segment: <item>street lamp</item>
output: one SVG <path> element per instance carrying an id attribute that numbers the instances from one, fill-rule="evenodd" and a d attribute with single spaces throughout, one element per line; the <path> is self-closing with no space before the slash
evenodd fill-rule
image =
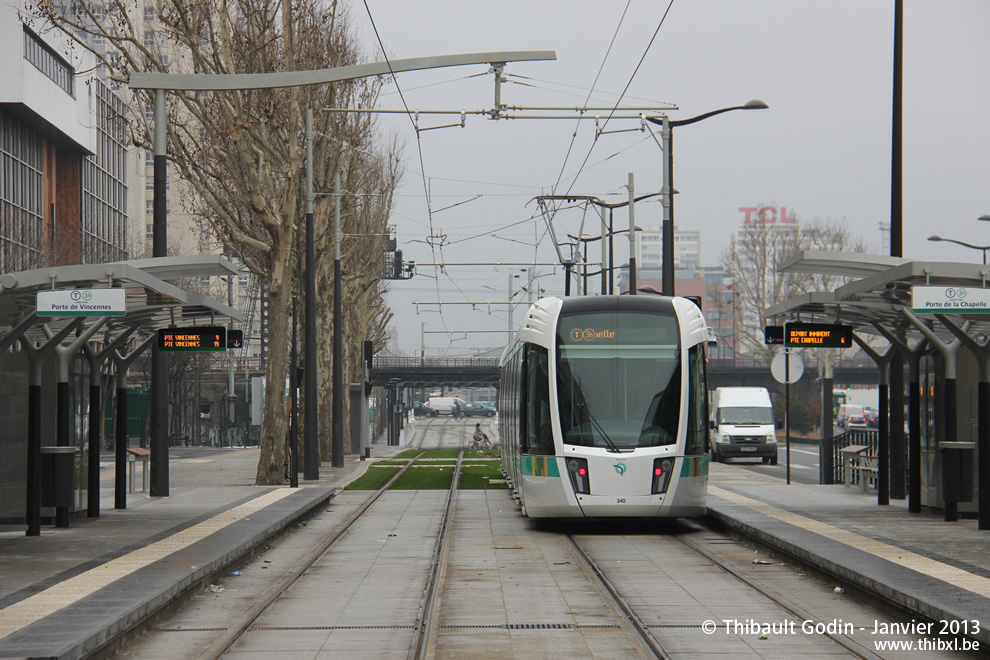
<path id="1" fill-rule="evenodd" d="M 673 181 L 672 133 L 674 127 L 692 124 L 722 113 L 737 110 L 769 109 L 768 104 L 755 98 L 739 106 L 728 107 L 712 111 L 684 120 L 670 120 L 666 115 L 645 118 L 650 122 L 662 126 L 663 174 L 662 201 L 663 207 L 662 240 L 662 295 L 674 296 L 674 262 Z"/>
<path id="2" fill-rule="evenodd" d="M 983 264 L 987 265 L 987 250 L 990 250 L 990 245 L 984 246 L 978 246 L 966 242 L 948 238 L 944 238 L 937 235 L 932 235 L 926 240 L 936 242 L 940 241 L 945 242 L 950 242 L 974 249 L 981 250 L 983 251 Z M 990 215 L 985 219 L 990 220 Z"/>

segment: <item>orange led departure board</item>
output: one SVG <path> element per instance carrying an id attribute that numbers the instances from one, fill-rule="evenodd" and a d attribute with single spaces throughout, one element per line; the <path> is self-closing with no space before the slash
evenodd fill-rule
<path id="1" fill-rule="evenodd" d="M 852 326 L 842 325 L 807 323 L 786 323 L 785 328 L 785 346 L 790 347 L 836 348 L 847 348 L 852 346 Z"/>
<path id="2" fill-rule="evenodd" d="M 174 328 L 162 329 L 158 331 L 158 342 L 159 350 L 166 351 L 225 351 L 227 348 L 226 327 L 204 327 Z"/>

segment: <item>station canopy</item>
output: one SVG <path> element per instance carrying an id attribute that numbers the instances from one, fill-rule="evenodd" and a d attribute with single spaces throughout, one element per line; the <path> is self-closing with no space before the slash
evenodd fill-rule
<path id="1" fill-rule="evenodd" d="M 921 334 L 901 310 L 912 310 L 912 288 L 916 286 L 986 288 L 990 272 L 990 266 L 980 264 L 918 261 L 902 258 L 856 253 L 804 250 L 777 264 L 778 272 L 832 275 L 851 279 L 833 291 L 804 293 L 766 309 L 766 315 L 780 324 L 790 321 L 847 324 L 860 334 L 880 334 L 874 324 L 880 325 L 894 334 L 901 334 L 910 339 L 920 339 Z M 958 324 L 971 323 L 967 333 L 971 338 L 990 334 L 990 313 L 962 313 L 953 311 L 945 314 Z M 917 317 L 926 323 L 941 339 L 952 342 L 953 336 L 931 313 L 916 313 Z"/>
<path id="2" fill-rule="evenodd" d="M 147 337 L 161 328 L 215 324 L 219 316 L 243 323 L 243 314 L 212 296 L 189 292 L 173 283 L 184 279 L 217 276 L 235 276 L 239 271 L 227 260 L 215 254 L 184 257 L 162 257 L 96 264 L 86 264 L 43 268 L 0 275 L 0 351 L 6 350 L 22 336 L 38 342 L 46 342 L 45 326 L 51 333 L 57 333 L 69 323 L 78 322 L 79 316 L 39 316 L 36 312 L 36 296 L 39 291 L 56 290 L 123 288 L 126 292 L 126 314 L 111 317 L 93 339 L 106 337 L 108 342 L 129 330 L 136 339 Z M 81 330 L 103 317 L 83 317 Z"/>

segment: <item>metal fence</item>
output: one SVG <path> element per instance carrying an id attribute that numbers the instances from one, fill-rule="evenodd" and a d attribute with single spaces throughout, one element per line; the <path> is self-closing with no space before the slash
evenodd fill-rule
<path id="1" fill-rule="evenodd" d="M 859 445 L 868 447 L 863 453 L 869 456 L 878 456 L 878 441 L 879 435 L 877 430 L 863 429 L 848 430 L 832 439 L 831 448 L 832 483 L 839 484 L 845 483 L 844 462 L 841 450 L 851 445 Z M 852 475 L 852 481 L 850 485 L 859 485 L 862 472 L 857 470 Z M 871 481 L 870 486 L 875 486 L 876 474 L 868 477 Z"/>

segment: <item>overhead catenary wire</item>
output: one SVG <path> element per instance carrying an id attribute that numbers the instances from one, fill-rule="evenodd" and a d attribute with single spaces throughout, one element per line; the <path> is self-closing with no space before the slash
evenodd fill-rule
<path id="1" fill-rule="evenodd" d="M 414 129 L 416 129 L 416 123 L 410 111 L 392 67 L 367 0 L 362 0 L 365 8 L 392 79 L 395 85 L 407 115 Z M 418 130 L 416 130 L 416 137 L 417 149 L 421 170 L 430 231 L 431 237 L 435 234 L 432 215 L 429 184 L 425 169 L 421 138 Z M 432 241 L 428 241 L 435 262 L 437 249 Z M 441 311 L 441 320 L 446 330 L 446 322 Z M 439 301 L 439 291 L 437 295 Z M 440 252 L 442 257 L 442 248 Z M 436 281 L 439 282 L 439 276 Z"/>

